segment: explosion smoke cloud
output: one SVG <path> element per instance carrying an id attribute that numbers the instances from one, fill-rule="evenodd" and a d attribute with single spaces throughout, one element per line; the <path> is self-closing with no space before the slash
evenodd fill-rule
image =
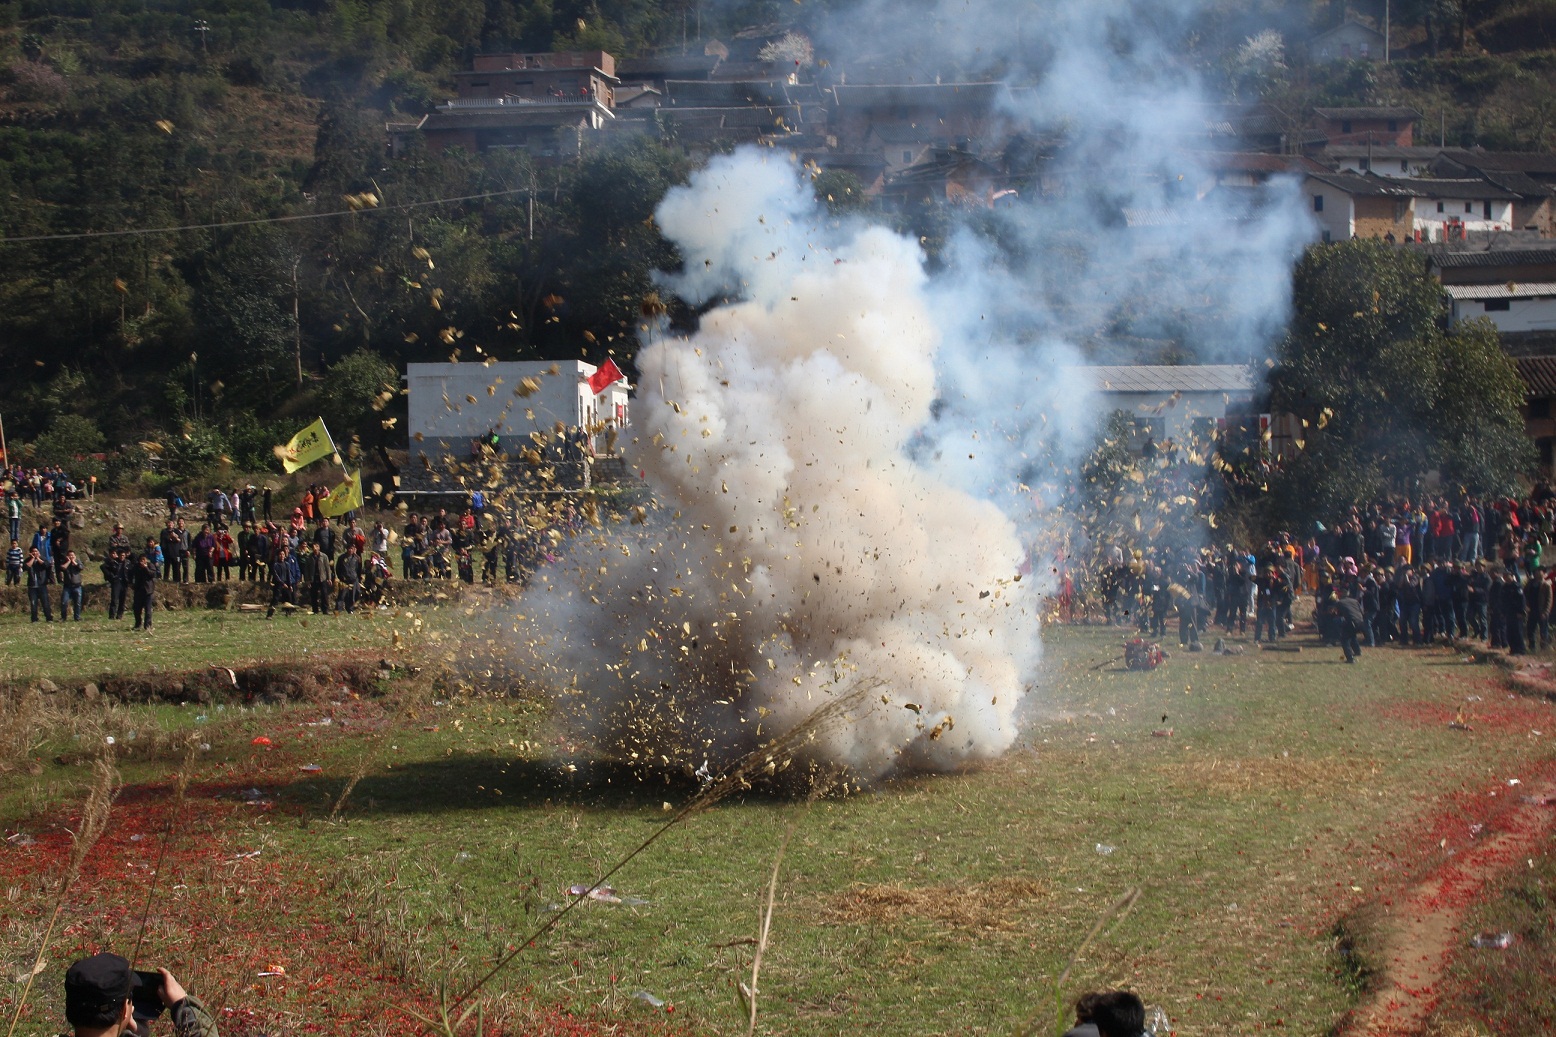
<path id="1" fill-rule="evenodd" d="M 642 463 L 663 509 L 644 540 L 577 564 L 582 587 L 560 578 L 539 598 L 538 637 L 576 677 L 587 722 L 626 752 L 691 766 L 710 756 L 716 763 L 796 724 L 828 698 L 846 694 L 863 679 L 882 685 L 883 705 L 821 734 L 812 755 L 870 778 L 898 766 L 944 770 L 999 753 L 1014 741 L 1021 698 L 1038 659 L 1037 587 L 1017 574 L 1024 555 L 1014 524 L 994 505 L 949 486 L 906 458 L 905 446 L 931 416 L 940 334 L 927 303 L 923 257 L 914 242 L 877 226 L 829 227 L 792 166 L 748 151 L 717 160 L 665 199 L 657 216 L 683 253 L 687 275 L 670 279 L 670 288 L 695 301 L 735 289 L 739 298 L 711 309 L 691 338 L 664 337 L 641 351 L 636 434 Z"/>

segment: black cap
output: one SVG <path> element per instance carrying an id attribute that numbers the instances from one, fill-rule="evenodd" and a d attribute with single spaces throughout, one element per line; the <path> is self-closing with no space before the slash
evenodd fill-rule
<path id="1" fill-rule="evenodd" d="M 75 962 L 65 975 L 66 1018 L 74 1026 L 109 1026 L 118 1021 L 126 1000 L 131 998 L 133 989 L 141 984 L 126 958 L 110 953 L 101 953 Z"/>

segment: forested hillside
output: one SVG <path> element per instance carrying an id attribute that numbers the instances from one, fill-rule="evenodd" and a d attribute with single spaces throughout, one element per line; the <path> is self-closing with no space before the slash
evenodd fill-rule
<path id="1" fill-rule="evenodd" d="M 755 25 L 794 26 L 815 36 L 820 66 L 845 63 L 854 42 L 827 38 L 828 17 L 849 0 L 393 0 L 13 0 L 0 4 L 0 233 L 7 275 L 0 283 L 0 381 L 7 435 L 67 453 L 127 445 L 124 471 L 137 471 L 142 441 L 186 472 L 225 458 L 258 468 L 301 413 L 323 412 L 339 432 L 399 438 L 369 404 L 406 360 L 576 356 L 630 362 L 653 270 L 677 261 L 650 218 L 663 190 L 689 172 L 682 152 L 639 137 L 587 149 L 576 163 L 540 168 L 521 151 L 386 157 L 384 121 L 418 116 L 452 92 L 449 76 L 482 51 L 600 48 L 619 56 L 689 50 Z M 1290 58 L 1304 34 L 1343 15 L 1337 6 L 1223 3 L 1185 37 L 1185 54 L 1226 95 L 1288 106 L 1401 100 L 1437 110 L 1449 142 L 1550 148 L 1556 116 L 1551 0 L 1421 0 L 1394 11 L 1414 56 L 1391 67 L 1306 68 Z M 1249 47 L 1263 28 L 1283 34 L 1285 52 Z M 947 213 L 914 214 L 914 227 L 944 227 Z M 128 234 L 123 231 L 246 222 L 250 225 Z M 1044 4 L 1021 3 L 1012 12 L 1038 24 Z M 1007 75 L 1011 68 L 947 69 L 947 75 Z M 930 75 L 932 36 L 913 60 Z M 887 7 L 881 17 L 914 18 L 909 8 Z"/>

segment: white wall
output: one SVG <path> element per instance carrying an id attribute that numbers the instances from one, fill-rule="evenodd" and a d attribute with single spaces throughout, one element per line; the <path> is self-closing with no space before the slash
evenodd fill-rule
<path id="1" fill-rule="evenodd" d="M 1354 206 L 1352 198 L 1345 192 L 1334 186 L 1310 179 L 1306 181 L 1304 192 L 1307 198 L 1307 210 L 1322 232 L 1327 232 L 1327 241 L 1349 241 L 1354 234 Z M 1323 197 L 1323 211 L 1315 211 L 1314 197 Z"/>
<path id="2" fill-rule="evenodd" d="M 1370 171 L 1379 176 L 1390 177 L 1420 177 L 1428 174 L 1431 158 L 1416 158 L 1401 160 L 1400 158 L 1374 156 L 1371 160 L 1370 168 L 1363 168 L 1367 160 L 1364 156 L 1346 156 L 1338 160 L 1340 170 L 1359 174 Z M 1402 160 L 1405 164 L 1405 169 L 1400 169 Z"/>
<path id="3" fill-rule="evenodd" d="M 1503 300 L 1508 303 L 1508 310 L 1486 310 L 1485 303 L 1492 302 L 1494 306 L 1498 300 L 1455 300 L 1451 306 L 1454 323 L 1484 316 L 1491 319 L 1500 332 L 1524 332 L 1556 329 L 1556 297 L 1541 297 Z"/>
<path id="4" fill-rule="evenodd" d="M 1451 221 L 1461 222 L 1469 231 L 1484 230 L 1508 230 L 1512 228 L 1513 204 L 1510 200 L 1491 200 L 1491 219 L 1485 218 L 1485 200 L 1477 200 L 1417 198 L 1415 206 L 1415 221 L 1418 227 L 1428 224 L 1438 224 L 1431 229 L 1440 237 L 1442 224 Z M 1440 203 L 1442 212 L 1437 211 Z"/>

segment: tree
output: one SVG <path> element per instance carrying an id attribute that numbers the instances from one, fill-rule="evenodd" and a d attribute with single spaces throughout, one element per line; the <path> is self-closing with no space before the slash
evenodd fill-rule
<path id="1" fill-rule="evenodd" d="M 1510 491 L 1530 467 L 1532 448 L 1521 432 L 1522 387 L 1512 360 L 1501 350 L 1494 328 L 1483 321 L 1465 323 L 1445 332 L 1447 304 L 1440 286 L 1427 277 L 1422 257 L 1376 241 L 1357 241 L 1311 246 L 1294 274 L 1294 317 L 1280 349 L 1280 365 L 1272 374 L 1273 408 L 1297 414 L 1308 424 L 1305 448 L 1274 482 L 1277 507 L 1290 520 L 1314 519 L 1387 491 L 1409 491 L 1417 478 L 1434 470 L 1471 493 Z"/>

